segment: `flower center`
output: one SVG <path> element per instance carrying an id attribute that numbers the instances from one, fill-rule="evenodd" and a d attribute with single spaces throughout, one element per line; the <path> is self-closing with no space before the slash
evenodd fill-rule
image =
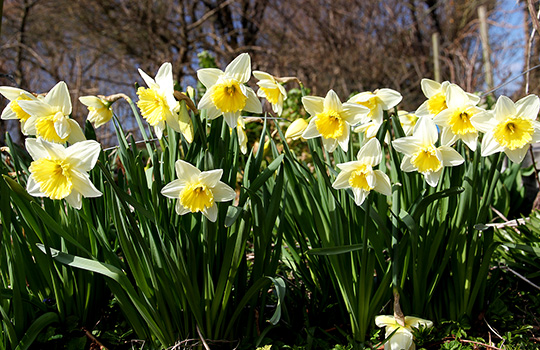
<path id="1" fill-rule="evenodd" d="M 338 112 L 330 110 L 317 115 L 317 119 L 315 122 L 316 127 L 320 134 L 326 139 L 331 138 L 335 139 L 343 135 L 345 131 L 346 125 L 344 121 Z"/>
<path id="2" fill-rule="evenodd" d="M 412 155 L 411 159 L 411 163 L 417 168 L 419 172 L 423 173 L 428 172 L 436 172 L 442 168 L 442 163 L 437 156 L 436 149 L 433 145 L 430 145 L 421 149 L 417 152 Z"/>
<path id="3" fill-rule="evenodd" d="M 180 204 L 192 212 L 197 212 L 201 211 L 205 208 L 211 208 L 214 204 L 214 197 L 212 191 L 206 186 L 199 182 L 197 182 L 189 185 L 184 188 L 180 195 Z"/>
<path id="4" fill-rule="evenodd" d="M 66 197 L 71 193 L 73 186 L 71 172 L 71 164 L 65 160 L 41 158 L 31 163 L 29 170 L 37 183 L 40 187 L 40 191 L 50 198 L 53 199 L 61 199 Z"/>
<path id="5" fill-rule="evenodd" d="M 55 127 L 55 122 L 64 115 L 60 112 L 57 112 L 56 114 L 43 117 L 37 119 L 35 127 L 36 127 L 36 136 L 41 137 L 47 141 L 58 143 L 65 143 L 69 137 L 61 138 L 57 133 Z"/>
<path id="6" fill-rule="evenodd" d="M 160 122 L 166 120 L 166 116 L 169 111 L 169 107 L 167 102 L 164 96 L 160 94 L 157 90 L 153 89 L 149 89 L 142 87 L 138 87 L 137 94 L 139 98 L 137 105 L 140 109 L 143 116 L 151 126 L 156 126 Z"/>
<path id="7" fill-rule="evenodd" d="M 374 188 L 370 185 L 370 181 L 367 181 L 369 177 L 371 181 L 372 173 L 371 166 L 362 165 L 357 168 L 359 169 L 352 171 L 349 178 L 349 185 L 354 188 L 358 188 L 367 191 L 369 191 Z"/>
<path id="8" fill-rule="evenodd" d="M 24 100 L 31 100 L 31 98 L 30 98 L 25 95 L 20 95 L 20 96 L 16 98 L 17 99 L 11 101 L 10 106 L 13 111 L 16 115 L 18 119 L 22 121 L 25 121 L 31 116 L 23 110 L 19 105 L 17 101 Z"/>
<path id="9" fill-rule="evenodd" d="M 511 150 L 520 149 L 531 142 L 534 129 L 532 121 L 528 119 L 520 117 L 510 117 L 505 121 L 497 125 L 494 130 L 494 137 L 500 145 Z"/>
<path id="10" fill-rule="evenodd" d="M 446 96 L 443 92 L 439 92 L 428 99 L 428 109 L 430 113 L 430 114 L 435 115 L 448 108 L 446 102 Z"/>
<path id="11" fill-rule="evenodd" d="M 224 113 L 241 111 L 245 107 L 247 99 L 247 96 L 244 95 L 241 89 L 239 82 L 233 79 L 229 79 L 213 86 L 211 94 L 211 98 L 215 106 Z"/>
<path id="12" fill-rule="evenodd" d="M 274 104 L 274 105 L 279 103 L 279 99 L 281 95 L 281 92 L 279 88 L 271 88 L 273 89 L 261 87 L 260 88 L 265 94 L 267 100 L 272 104 Z"/>
<path id="13" fill-rule="evenodd" d="M 477 131 L 470 121 L 470 119 L 473 115 L 473 114 L 470 108 L 464 110 L 458 109 L 454 111 L 450 118 L 449 123 L 451 127 L 452 132 L 456 135 L 464 135 L 470 133 L 477 133 Z"/>

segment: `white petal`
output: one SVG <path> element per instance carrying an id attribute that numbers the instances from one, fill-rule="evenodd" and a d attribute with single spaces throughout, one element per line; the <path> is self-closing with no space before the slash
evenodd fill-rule
<path id="1" fill-rule="evenodd" d="M 184 215 L 191 212 L 191 210 L 190 209 L 185 207 L 180 204 L 180 201 L 177 201 L 175 208 L 178 215 Z"/>
<path id="2" fill-rule="evenodd" d="M 29 100 L 20 100 L 16 102 L 24 111 L 32 116 L 36 116 L 41 117 L 48 116 L 56 113 L 56 111 L 52 109 L 49 105 L 39 100 L 27 101 Z"/>
<path id="3" fill-rule="evenodd" d="M 385 345 L 385 350 L 388 344 L 390 350 L 413 350 L 414 343 L 413 342 L 413 334 L 405 328 L 399 328 L 392 336 L 389 341 Z M 393 332 L 387 332 L 387 337 Z"/>
<path id="4" fill-rule="evenodd" d="M 388 176 L 386 174 L 379 170 L 375 170 L 374 175 L 376 179 L 374 190 L 380 193 L 388 196 L 392 195 L 392 190 L 390 180 Z"/>
<path id="5" fill-rule="evenodd" d="M 214 203 L 215 204 L 208 208 L 206 207 L 202 210 L 202 214 L 207 217 L 208 220 L 212 222 L 215 222 L 217 218 L 217 212 L 218 214 L 217 205 Z"/>
<path id="6" fill-rule="evenodd" d="M 71 126 L 68 121 L 68 118 L 67 118 L 59 113 L 60 115 L 54 123 L 54 128 L 58 136 L 62 139 L 63 139 L 67 138 L 70 134 L 71 130 Z"/>
<path id="7" fill-rule="evenodd" d="M 17 115 L 16 114 L 12 109 L 11 106 L 11 102 L 3 109 L 0 119 L 5 120 L 9 120 L 18 119 Z"/>
<path id="8" fill-rule="evenodd" d="M 342 118 L 351 125 L 354 125 L 364 121 L 368 121 L 368 115 L 370 111 L 369 108 L 359 104 L 353 103 L 344 103 L 342 106 L 343 109 L 341 113 Z"/>
<path id="9" fill-rule="evenodd" d="M 80 142 L 86 140 L 86 138 L 81 128 L 77 122 L 75 120 L 68 118 L 67 121 L 69 123 L 70 127 L 70 132 L 69 137 L 67 141 L 72 145 L 78 142 Z"/>
<path id="10" fill-rule="evenodd" d="M 92 107 L 97 109 L 99 108 L 103 108 L 104 106 L 104 104 L 102 100 L 96 96 L 81 96 L 80 98 L 79 96 L 79 101 L 86 106 Z"/>
<path id="11" fill-rule="evenodd" d="M 440 151 L 442 157 L 443 165 L 444 166 L 457 166 L 463 163 L 464 163 L 464 158 L 454 149 L 448 146 L 441 146 L 437 149 Z"/>
<path id="12" fill-rule="evenodd" d="M 222 202 L 234 200 L 236 196 L 236 193 L 231 187 L 220 181 L 212 188 L 213 197 L 214 195 L 214 200 L 217 202 Z"/>
<path id="13" fill-rule="evenodd" d="M 429 328 L 433 327 L 433 322 L 429 320 L 423 319 L 417 317 L 411 316 L 406 316 L 405 318 L 405 322 L 409 327 L 416 328 L 420 328 L 418 327 L 423 326 Z"/>
<path id="14" fill-rule="evenodd" d="M 495 153 L 504 151 L 504 147 L 503 147 L 498 143 L 494 137 L 494 136 L 493 132 L 489 132 L 485 134 L 484 135 L 482 140 L 481 151 L 481 156 L 485 157 L 491 155 Z"/>
<path id="15" fill-rule="evenodd" d="M 91 140 L 87 140 L 85 141 L 78 142 L 65 149 L 66 157 L 74 167 L 80 171 L 87 172 L 93 169 L 99 157 L 101 150 L 101 145 L 97 141 Z"/>
<path id="16" fill-rule="evenodd" d="M 508 117 L 512 115 L 516 115 L 517 110 L 516 109 L 514 104 L 508 97 L 504 96 L 500 96 L 497 101 L 494 109 L 495 117 L 498 121 L 502 121 L 506 119 Z"/>
<path id="17" fill-rule="evenodd" d="M 365 164 L 368 164 L 372 166 L 376 166 L 380 163 L 382 159 L 382 155 L 381 146 L 379 142 L 376 138 L 372 138 L 363 146 L 358 153 L 357 158 L 360 161 Z"/>
<path id="18" fill-rule="evenodd" d="M 102 195 L 102 194 L 94 185 L 91 181 L 88 174 L 77 171 L 71 171 L 73 186 L 73 191 L 80 193 L 84 197 L 98 197 Z"/>
<path id="19" fill-rule="evenodd" d="M 342 104 L 338 96 L 333 90 L 329 90 L 324 100 L 323 107 L 324 105 L 324 110 L 330 110 L 338 112 L 341 112 L 343 108 L 342 109 Z"/>
<path id="20" fill-rule="evenodd" d="M 35 99 L 32 94 L 29 93 L 24 90 L 15 87 L 5 86 L 0 86 L 0 94 L 2 95 L 10 101 L 15 100 L 21 95 L 26 95 L 24 96 L 32 97 L 32 99 Z"/>
<path id="21" fill-rule="evenodd" d="M 497 121 L 494 117 L 493 113 L 490 111 L 484 111 L 473 115 L 470 119 L 472 125 L 478 130 L 484 133 L 486 133 L 493 129 L 497 125 Z"/>
<path id="22" fill-rule="evenodd" d="M 81 194 L 75 191 L 72 191 L 68 196 L 64 198 L 71 206 L 78 210 L 81 209 L 82 205 L 82 198 Z"/>
<path id="23" fill-rule="evenodd" d="M 31 156 L 33 160 L 37 160 L 43 158 L 48 158 L 49 154 L 42 144 L 42 139 L 27 138 L 25 141 L 25 145 L 26 149 Z"/>
<path id="24" fill-rule="evenodd" d="M 250 88 L 246 88 L 247 96 L 246 104 L 244 108 L 245 111 L 253 113 L 262 113 L 262 106 L 260 101 L 257 97 L 253 90 Z"/>
<path id="25" fill-rule="evenodd" d="M 161 65 L 158 71 L 155 78 L 155 82 L 159 85 L 161 91 L 173 93 L 174 91 L 174 85 L 172 71 L 172 65 L 170 62 L 166 62 Z"/>
<path id="26" fill-rule="evenodd" d="M 442 111 L 435 116 L 433 117 L 433 121 L 438 125 L 442 127 L 450 127 L 449 123 L 448 123 L 454 111 L 448 108 Z"/>
<path id="27" fill-rule="evenodd" d="M 241 118 L 241 114 L 240 111 L 236 111 L 238 112 L 229 112 L 223 113 L 224 118 L 228 126 L 232 129 L 237 128 L 238 118 Z"/>
<path id="28" fill-rule="evenodd" d="M 446 146 L 450 146 L 454 144 L 459 138 L 457 135 L 453 134 L 450 127 L 446 127 L 442 129 L 441 136 L 441 144 Z"/>
<path id="29" fill-rule="evenodd" d="M 439 181 L 440 177 L 442 173 L 442 169 L 438 170 L 440 171 L 434 172 L 429 172 L 423 173 L 426 183 L 432 187 L 436 187 Z"/>
<path id="30" fill-rule="evenodd" d="M 392 141 L 392 145 L 397 151 L 406 155 L 410 156 L 416 152 L 418 151 L 418 149 L 422 147 L 422 145 L 421 141 L 417 138 L 413 136 L 408 136 L 410 137 L 403 137 Z"/>
<path id="31" fill-rule="evenodd" d="M 33 175 L 30 175 L 27 182 L 26 190 L 31 196 L 38 197 L 42 197 L 46 196 L 45 194 L 40 191 L 40 187 L 38 183 L 34 180 Z"/>
<path id="32" fill-rule="evenodd" d="M 467 95 L 458 85 L 454 84 L 450 84 L 447 90 L 446 95 L 446 100 L 447 106 L 451 109 L 456 109 L 464 106 L 465 105 L 469 104 L 469 100 Z"/>
<path id="33" fill-rule="evenodd" d="M 184 189 L 187 183 L 186 181 L 177 179 L 172 181 L 164 186 L 161 191 L 161 194 L 166 197 L 175 199 L 179 198 L 181 193 Z"/>
<path id="34" fill-rule="evenodd" d="M 49 155 L 51 157 L 57 159 L 65 159 L 66 157 L 65 147 L 62 145 L 47 141 L 42 139 L 41 144 L 42 146 Z"/>
<path id="35" fill-rule="evenodd" d="M 338 142 L 337 140 L 332 138 L 326 139 L 327 138 L 322 138 L 323 145 L 326 150 L 330 153 L 331 153 L 337 148 Z"/>
<path id="36" fill-rule="evenodd" d="M 44 100 L 45 103 L 55 107 L 59 107 L 63 114 L 67 116 L 71 114 L 72 110 L 71 98 L 69 93 L 68 88 L 65 82 L 61 81 L 54 86 L 45 97 Z"/>
<path id="37" fill-rule="evenodd" d="M 540 107 L 540 100 L 538 96 L 534 95 L 529 95 L 514 103 L 517 110 L 517 115 L 526 117 L 533 120 L 537 118 Z"/>
<path id="38" fill-rule="evenodd" d="M 346 171 L 341 171 L 338 175 L 332 185 L 333 188 L 338 189 L 342 189 L 350 187 L 349 180 L 350 176 L 350 172 Z"/>
<path id="39" fill-rule="evenodd" d="M 153 88 L 157 87 L 157 85 L 153 78 L 152 78 L 141 69 L 139 67 L 138 71 L 141 76 L 149 88 Z"/>
<path id="40" fill-rule="evenodd" d="M 220 69 L 214 68 L 202 68 L 204 69 L 199 69 L 197 72 L 197 76 L 199 80 L 207 89 L 216 84 L 219 79 L 224 73 Z"/>
<path id="41" fill-rule="evenodd" d="M 401 170 L 407 172 L 412 172 L 417 170 L 417 169 L 411 162 L 411 157 L 409 156 L 405 156 L 403 159 L 401 164 L 400 167 Z"/>
<path id="42" fill-rule="evenodd" d="M 358 188 L 352 188 L 354 196 L 354 200 L 356 205 L 359 206 L 362 204 L 369 193 L 369 191 L 365 191 L 364 189 Z"/>
<path id="43" fill-rule="evenodd" d="M 231 62 L 226 68 L 224 72 L 226 76 L 235 78 L 237 80 L 241 83 L 245 83 L 250 80 L 251 72 L 251 62 L 249 54 L 245 53 L 242 53 Z"/>
<path id="44" fill-rule="evenodd" d="M 203 184 L 211 188 L 215 186 L 219 181 L 222 177 L 223 171 L 222 169 L 214 169 L 216 170 L 205 171 L 200 173 L 198 177 L 199 181 Z"/>
<path id="45" fill-rule="evenodd" d="M 189 182 L 193 182 L 197 180 L 201 171 L 197 168 L 191 164 L 185 161 L 181 160 L 177 160 L 175 164 L 175 168 L 177 176 L 179 179 L 183 179 Z"/>
<path id="46" fill-rule="evenodd" d="M 518 149 L 512 150 L 506 148 L 504 151 L 505 153 L 512 162 L 517 163 L 521 163 L 527 153 L 528 149 L 529 149 L 529 145 L 527 145 L 523 147 Z"/>
<path id="47" fill-rule="evenodd" d="M 344 152 L 347 152 L 348 150 L 349 141 L 350 131 L 350 127 L 347 125 L 346 125 L 343 133 L 337 140 L 337 141 Z"/>
<path id="48" fill-rule="evenodd" d="M 427 117 L 420 117 L 414 129 L 413 134 L 414 137 L 418 137 L 424 144 L 432 144 L 436 143 L 438 139 L 438 135 L 437 128 L 434 122 L 431 118 Z"/>
<path id="49" fill-rule="evenodd" d="M 308 125 L 302 134 L 302 137 L 305 139 L 309 139 L 321 136 L 320 133 L 317 128 L 315 122 L 317 119 L 317 117 L 311 119 Z"/>
<path id="50" fill-rule="evenodd" d="M 302 102 L 305 109 L 311 116 L 315 116 L 323 112 L 324 110 L 324 100 L 322 97 L 314 96 L 305 96 L 303 97 L 302 98 Z"/>
<path id="51" fill-rule="evenodd" d="M 383 108 L 384 110 L 388 110 L 393 108 L 399 104 L 402 100 L 402 95 L 398 92 L 392 89 L 384 88 L 377 90 L 376 95 L 377 97 L 381 99 L 384 104 Z"/>
<path id="52" fill-rule="evenodd" d="M 427 79 L 422 79 L 421 84 L 421 88 L 424 94 L 428 99 L 434 95 L 441 91 L 441 84 L 433 80 Z"/>
<path id="53" fill-rule="evenodd" d="M 253 73 L 256 79 L 261 80 L 269 80 L 275 83 L 273 76 L 265 72 L 261 71 L 254 70 Z"/>
<path id="54" fill-rule="evenodd" d="M 430 101 L 426 100 L 420 105 L 414 113 L 416 115 L 419 117 L 424 116 L 429 116 L 432 114 L 429 112 L 428 103 Z"/>
<path id="55" fill-rule="evenodd" d="M 154 126 L 154 131 L 158 139 L 162 139 L 163 135 L 163 131 L 164 131 L 166 126 L 165 125 L 164 121 L 160 121 L 155 125 Z"/>
<path id="56" fill-rule="evenodd" d="M 468 134 L 461 135 L 461 138 L 464 143 L 473 151 L 475 151 L 477 146 L 478 133 L 466 133 Z"/>

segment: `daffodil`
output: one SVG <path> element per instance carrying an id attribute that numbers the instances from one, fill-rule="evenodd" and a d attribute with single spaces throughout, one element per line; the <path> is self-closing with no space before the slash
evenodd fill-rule
<path id="1" fill-rule="evenodd" d="M 79 101 L 87 107 L 89 112 L 87 119 L 93 124 L 96 129 L 103 125 L 111 120 L 113 116 L 113 112 L 111 108 L 111 103 L 100 98 L 96 96 L 79 96 Z"/>
<path id="2" fill-rule="evenodd" d="M 65 143 L 66 141 L 72 144 L 86 139 L 78 123 L 69 117 L 72 111 L 72 106 L 68 89 L 66 84 L 63 81 L 56 84 L 47 94 L 43 99 L 25 100 L 17 100 L 18 104 L 30 117 L 26 120 L 23 132 L 27 135 L 34 135 L 37 137 L 41 137 L 45 140 L 57 143 Z"/>
<path id="3" fill-rule="evenodd" d="M 260 97 L 266 98 L 272 106 L 272 110 L 279 116 L 281 116 L 283 109 L 283 102 L 287 97 L 287 93 L 285 89 L 281 84 L 277 82 L 273 76 L 265 72 L 259 71 L 253 71 L 253 75 L 259 80 L 257 84 L 259 87 L 257 94 Z"/>
<path id="4" fill-rule="evenodd" d="M 211 221 L 215 222 L 217 218 L 217 202 L 223 202 L 233 200 L 237 194 L 231 187 L 220 181 L 223 171 L 222 169 L 201 172 L 201 171 L 192 165 L 182 160 L 177 160 L 175 164 L 175 168 L 178 179 L 174 180 L 162 188 L 161 194 L 169 198 L 177 199 L 176 208 L 177 215 L 183 215 L 190 212 L 194 213 L 200 212 Z"/>
<path id="5" fill-rule="evenodd" d="M 382 161 L 382 153 L 380 144 L 378 140 L 374 138 L 366 143 L 360 150 L 357 155 L 357 160 L 336 165 L 341 171 L 332 185 L 335 189 L 340 189 L 351 188 L 354 194 L 354 198 L 356 205 L 360 206 L 372 189 L 387 196 L 391 196 L 391 184 L 388 176 L 380 170 L 374 170 L 373 167 L 377 166 Z"/>
<path id="6" fill-rule="evenodd" d="M 303 96 L 302 101 L 303 105 L 306 110 L 312 117 L 307 127 L 302 134 L 302 138 L 309 139 L 321 136 L 324 146 L 328 152 L 333 152 L 339 144 L 342 149 L 346 152 L 348 149 L 348 143 L 350 132 L 350 127 L 355 124 L 366 118 L 369 112 L 368 108 L 359 104 L 353 103 L 342 103 L 336 93 L 331 89 L 327 94 L 325 98 L 314 96 Z"/>
<path id="7" fill-rule="evenodd" d="M 302 137 L 303 132 L 304 132 L 308 125 L 308 121 L 306 119 L 302 118 L 298 118 L 290 124 L 286 131 L 285 136 L 286 139 L 289 139 L 296 140 Z"/>
<path id="8" fill-rule="evenodd" d="M 372 92 L 362 92 L 350 98 L 347 102 L 352 103 L 357 103 L 366 107 L 369 108 L 369 113 L 367 116 L 374 124 L 380 126 L 383 121 L 383 112 L 392 109 L 400 103 L 402 99 L 402 95 L 398 92 L 394 90 L 386 88 L 378 89 Z"/>
<path id="9" fill-rule="evenodd" d="M 207 109 L 207 118 L 211 120 L 223 115 L 225 120 L 230 128 L 236 128 L 238 119 L 241 115 L 242 110 L 254 113 L 262 113 L 262 108 L 261 103 L 253 90 L 245 85 L 251 77 L 251 64 L 250 57 L 247 53 L 243 53 L 234 59 L 226 68 L 224 72 L 216 68 L 205 68 L 197 71 L 198 78 L 207 89 L 205 93 L 198 104 L 198 109 Z"/>
<path id="10" fill-rule="evenodd" d="M 487 156 L 499 152 L 504 152 L 513 162 L 518 163 L 522 161 L 530 145 L 540 141 L 540 123 L 536 120 L 540 107 L 540 101 L 537 95 L 530 95 L 521 99 L 514 104 L 507 96 L 500 96 L 496 103 L 494 110 L 489 112 L 485 112 L 472 116 L 471 121 L 474 126 L 485 134 L 482 141 L 481 150 L 482 156 Z"/>
<path id="11" fill-rule="evenodd" d="M 36 139 L 30 138 L 25 141 L 27 151 L 33 159 L 29 168 L 30 174 L 27 184 L 27 191 L 30 195 L 38 197 L 46 197 L 57 200 L 64 199 L 76 209 L 80 209 L 82 204 L 82 197 L 97 197 L 103 194 L 96 188 L 90 180 L 88 172 L 95 166 L 101 150 L 100 144 L 93 140 L 87 140 L 76 143 L 66 148 L 62 145 L 50 142 L 40 138 Z"/>
<path id="12" fill-rule="evenodd" d="M 413 328 L 418 328 L 421 326 L 428 328 L 434 326 L 432 321 L 410 316 L 405 316 L 405 326 L 401 326 L 396 320 L 394 316 L 380 315 L 375 318 L 375 322 L 378 327 L 386 327 L 386 338 L 391 337 L 385 344 L 384 350 L 414 350 L 416 347 L 414 343 Z"/>
<path id="13" fill-rule="evenodd" d="M 421 88 L 427 99 L 416 111 L 415 114 L 419 116 L 429 116 L 433 117 L 447 108 L 448 108 L 447 101 L 447 90 L 451 82 L 446 81 L 439 83 L 433 80 L 427 79 L 422 79 L 421 84 Z M 480 98 L 473 94 L 467 93 L 468 96 L 475 106 L 479 102 Z"/>
<path id="14" fill-rule="evenodd" d="M 137 103 L 142 115 L 151 126 L 153 126 L 157 137 L 162 138 L 163 132 L 166 128 L 167 123 L 173 130 L 183 134 L 188 142 L 192 142 L 192 134 L 188 131 L 193 129 L 191 119 L 182 118 L 187 125 L 187 130 L 180 125 L 181 112 L 179 103 L 174 96 L 174 84 L 171 63 L 165 61 L 159 69 L 156 75 L 155 79 L 153 79 L 140 69 L 138 71 L 149 88 L 139 87 L 137 93 L 139 100 Z"/>
<path id="15" fill-rule="evenodd" d="M 411 136 L 413 132 L 415 126 L 419 118 L 416 114 L 408 112 L 403 110 L 399 110 L 398 113 L 398 117 L 401 125 L 406 136 Z"/>
<path id="16" fill-rule="evenodd" d="M 427 183 L 433 187 L 437 186 L 439 180 L 444 166 L 456 166 L 462 164 L 464 161 L 463 157 L 455 150 L 447 145 L 434 146 L 438 139 L 438 134 L 436 126 L 432 119 L 428 117 L 421 117 L 416 125 L 412 135 L 394 140 L 392 144 L 395 149 L 405 155 L 401 164 L 401 169 L 406 172 L 417 171 L 423 175 Z"/>
<path id="17" fill-rule="evenodd" d="M 449 84 L 446 91 L 446 100 L 447 108 L 439 113 L 433 118 L 434 122 L 442 128 L 441 137 L 442 144 L 451 145 L 460 138 L 472 151 L 476 150 L 478 135 L 478 131 L 471 122 L 471 118 L 484 110 L 476 106 L 478 99 L 473 99 L 458 86 L 454 84 Z"/>
<path id="18" fill-rule="evenodd" d="M 19 106 L 18 101 L 25 100 L 37 100 L 38 98 L 32 94 L 24 90 L 18 88 L 6 86 L 2 86 L 0 89 L 0 93 L 11 102 L 7 105 L 2 112 L 1 117 L 2 120 L 11 120 L 18 119 L 21 124 L 21 129 L 25 134 L 25 124 L 30 117 L 31 116 L 27 113 Z"/>

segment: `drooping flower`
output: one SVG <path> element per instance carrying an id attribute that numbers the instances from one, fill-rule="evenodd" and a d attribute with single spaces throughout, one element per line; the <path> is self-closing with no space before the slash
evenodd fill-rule
<path id="1" fill-rule="evenodd" d="M 25 100 L 37 100 L 38 98 L 32 94 L 24 90 L 18 88 L 6 86 L 2 86 L 0 89 L 0 93 L 11 102 L 6 106 L 2 112 L 1 117 L 2 120 L 9 120 L 18 119 L 21 124 L 21 129 L 24 134 L 25 124 L 30 117 L 31 116 L 27 113 L 19 106 L 18 101 Z"/>
<path id="2" fill-rule="evenodd" d="M 372 92 L 362 92 L 350 98 L 347 102 L 350 103 L 357 103 L 369 108 L 369 113 L 367 117 L 369 119 L 376 125 L 381 125 L 383 121 L 383 112 L 392 109 L 400 103 L 402 99 L 402 95 L 398 92 L 394 90 L 386 88 L 378 89 Z"/>
<path id="3" fill-rule="evenodd" d="M 540 123 L 536 120 L 540 107 L 540 99 L 535 95 L 528 95 L 514 104 L 507 96 L 500 96 L 493 111 L 488 111 L 474 115 L 471 119 L 472 124 L 479 130 L 485 133 L 482 141 L 481 152 L 481 156 L 487 156 L 499 152 L 504 152 L 513 162 L 518 163 L 522 161 L 530 145 L 540 141 Z"/>
<path id="4" fill-rule="evenodd" d="M 416 347 L 414 343 L 413 328 L 418 328 L 421 326 L 428 328 L 434 326 L 432 321 L 410 316 L 405 316 L 405 326 L 401 326 L 396 320 L 394 316 L 380 315 L 375 318 L 375 322 L 378 327 L 386 327 L 386 331 L 385 338 L 391 337 L 385 344 L 384 350 L 414 350 Z"/>
<path id="5" fill-rule="evenodd" d="M 411 136 L 413 132 L 415 126 L 419 118 L 416 114 L 408 112 L 403 110 L 399 110 L 398 113 L 398 117 L 401 125 L 406 136 Z"/>
<path id="6" fill-rule="evenodd" d="M 340 189 L 351 188 L 354 194 L 354 198 L 356 205 L 360 206 L 364 201 L 371 189 L 388 196 L 392 194 L 390 181 L 388 176 L 380 170 L 374 170 L 373 167 L 377 166 L 382 161 L 382 153 L 379 141 L 375 138 L 368 141 L 360 150 L 357 156 L 357 160 L 336 165 L 341 170 L 332 186 L 336 189 Z"/>
<path id="7" fill-rule="evenodd" d="M 167 123 L 173 130 L 183 134 L 188 142 L 192 142 L 192 134 L 184 131 L 179 122 L 180 105 L 174 96 L 174 84 L 171 63 L 165 61 L 159 69 L 154 80 L 140 69 L 138 71 L 149 88 L 139 87 L 137 93 L 139 100 L 137 103 L 142 115 L 151 126 L 153 126 L 158 138 L 162 138 L 163 132 L 166 128 Z M 186 120 L 187 126 L 193 128 L 191 124 L 191 119 Z"/>
<path id="8" fill-rule="evenodd" d="M 455 150 L 447 145 L 434 146 L 438 139 L 438 133 L 434 121 L 429 117 L 420 117 L 418 122 L 413 132 L 413 135 L 397 139 L 391 142 L 394 148 L 405 155 L 401 164 L 401 169 L 406 172 L 417 171 L 423 175 L 427 183 L 433 187 L 437 186 L 439 180 L 444 166 L 456 166 L 462 164 L 464 161 L 463 157 Z"/>
<path id="9" fill-rule="evenodd" d="M 104 100 L 96 96 L 79 96 L 79 101 L 87 107 L 89 112 L 87 119 L 93 124 L 96 129 L 103 125 L 111 120 L 113 116 L 113 112 L 111 107 L 112 103 Z"/>
<path id="10" fill-rule="evenodd" d="M 211 120 L 223 115 L 225 120 L 230 128 L 236 128 L 238 119 L 241 115 L 242 110 L 254 113 L 262 113 L 262 107 L 261 103 L 255 94 L 253 90 L 245 85 L 251 77 L 251 64 L 250 57 L 247 53 L 243 53 L 234 59 L 226 68 L 224 72 L 216 68 L 210 68 L 198 69 L 197 74 L 198 78 L 207 90 L 199 102 L 198 109 L 207 109 L 207 118 Z"/>
<path id="11" fill-rule="evenodd" d="M 177 160 L 175 164 L 175 168 L 178 179 L 174 180 L 165 186 L 161 191 L 163 195 L 169 198 L 177 199 L 176 208 L 177 215 L 183 215 L 190 212 L 194 213 L 200 212 L 211 221 L 215 222 L 217 218 L 217 202 L 223 202 L 233 200 L 237 194 L 231 187 L 220 181 L 223 171 L 222 169 L 218 169 L 209 171 L 201 171 L 192 165 L 182 160 Z"/>
<path id="12" fill-rule="evenodd" d="M 291 123 L 287 129 L 285 134 L 285 138 L 288 139 L 296 140 L 302 137 L 303 132 L 304 132 L 308 125 L 308 121 L 306 119 L 302 118 L 298 118 Z"/>
<path id="13" fill-rule="evenodd" d="M 355 124 L 366 118 L 369 111 L 367 107 L 354 103 L 342 103 L 336 93 L 331 89 L 327 94 L 325 98 L 314 96 L 305 96 L 301 99 L 305 109 L 312 117 L 307 127 L 302 135 L 303 138 L 309 139 L 321 136 L 324 146 L 328 152 L 333 152 L 339 144 L 342 149 L 346 152 L 348 149 L 348 143 L 350 132 L 350 127 Z"/>
<path id="14" fill-rule="evenodd" d="M 419 116 L 428 116 L 433 117 L 447 108 L 447 90 L 451 82 L 446 81 L 439 83 L 433 80 L 427 79 L 422 79 L 421 84 L 421 88 L 427 99 L 416 111 L 415 114 Z M 466 93 L 475 106 L 479 102 L 480 98 L 474 94 Z"/>
<path id="15" fill-rule="evenodd" d="M 100 144 L 93 140 L 87 140 L 76 143 L 66 148 L 60 144 L 49 142 L 41 138 L 36 139 L 30 138 L 25 141 L 27 150 L 33 159 L 29 168 L 30 174 L 27 184 L 27 190 L 30 195 L 38 197 L 46 197 L 57 200 L 64 199 L 76 209 L 80 209 L 82 204 L 82 197 L 97 197 L 103 194 L 96 188 L 90 180 L 88 172 L 95 166 L 101 150 Z"/>
<path id="16" fill-rule="evenodd" d="M 45 140 L 57 143 L 65 143 L 66 141 L 72 144 L 86 139 L 78 123 L 69 117 L 72 111 L 72 106 L 68 89 L 66 83 L 61 81 L 52 88 L 43 99 L 25 100 L 17 100 L 18 104 L 30 117 L 26 120 L 23 132 L 27 135 L 34 135 L 37 137 L 41 137 Z"/>
<path id="17" fill-rule="evenodd" d="M 433 118 L 434 122 L 442 128 L 441 137 L 442 144 L 451 145 L 460 138 L 472 151 L 476 150 L 478 135 L 478 131 L 471 122 L 471 118 L 484 110 L 476 106 L 478 99 L 473 99 L 458 86 L 454 84 L 449 84 L 446 91 L 446 102 L 447 108 L 439 113 Z"/>
<path id="18" fill-rule="evenodd" d="M 272 106 L 272 110 L 279 116 L 281 116 L 283 109 L 283 102 L 287 97 L 287 93 L 285 89 L 281 84 L 277 82 L 273 76 L 265 72 L 259 71 L 253 71 L 253 75 L 260 81 L 256 84 L 260 87 L 256 94 L 260 97 L 266 98 Z"/>

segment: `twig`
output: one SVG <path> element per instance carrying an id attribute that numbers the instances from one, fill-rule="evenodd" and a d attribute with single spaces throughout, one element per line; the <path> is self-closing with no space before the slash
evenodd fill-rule
<path id="1" fill-rule="evenodd" d="M 97 344 L 101 350 L 108 350 L 102 343 L 98 341 L 98 339 L 91 334 L 85 327 L 81 328 L 84 332 L 86 336 L 87 337 L 93 342 Z"/>
<path id="2" fill-rule="evenodd" d="M 503 350 L 503 349 L 490 345 L 480 342 L 463 339 L 455 339 L 461 342 L 468 343 L 470 343 L 486 347 L 487 348 L 498 350 Z"/>
<path id="3" fill-rule="evenodd" d="M 498 268 L 500 268 L 505 269 L 511 272 L 516 276 L 524 281 L 533 287 L 539 290 L 540 290 L 540 286 L 537 285 L 532 282 L 525 277 L 520 274 L 509 267 L 507 266 L 502 266 Z"/>
<path id="4" fill-rule="evenodd" d="M 196 326 L 197 332 L 206 350 L 210 350 L 210 347 L 209 347 L 201 333 L 199 328 L 197 324 Z"/>

